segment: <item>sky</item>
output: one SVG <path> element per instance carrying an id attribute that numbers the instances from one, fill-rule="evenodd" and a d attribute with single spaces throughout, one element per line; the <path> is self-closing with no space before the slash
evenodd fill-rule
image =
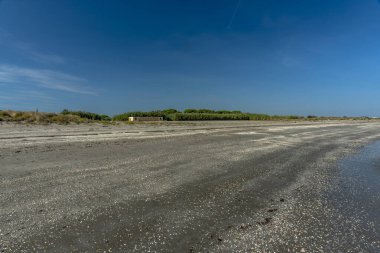
<path id="1" fill-rule="evenodd" d="M 200 108 L 235 110 L 258 113 L 333 116 L 380 116 L 380 2 L 376 0 L 164 0 L 10 0 L 0 0 L 0 109 L 31 110 L 58 112 L 64 109 L 82 110 L 113 115 L 128 111 L 142 110 Z"/>

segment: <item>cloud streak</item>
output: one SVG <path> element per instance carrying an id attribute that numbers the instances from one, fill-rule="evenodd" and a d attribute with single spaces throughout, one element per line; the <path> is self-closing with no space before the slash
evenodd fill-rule
<path id="1" fill-rule="evenodd" d="M 24 57 L 31 59 L 35 62 L 40 63 L 47 65 L 51 65 L 52 64 L 56 65 L 61 64 L 66 64 L 66 59 L 56 54 L 41 52 L 37 50 L 31 45 L 25 42 L 18 39 L 12 34 L 5 30 L 0 27 L 0 45 L 4 46 L 8 48 L 18 54 L 20 54 Z"/>
<path id="2" fill-rule="evenodd" d="M 82 78 L 67 74 L 62 72 L 49 70 L 45 69 L 37 69 L 25 68 L 16 66 L 8 65 L 0 65 L 0 84 L 3 83 L 8 84 L 12 83 L 17 84 L 28 84 L 45 88 L 80 94 L 91 95 L 96 95 L 96 91 L 90 87 L 86 85 L 86 80 Z"/>
<path id="3" fill-rule="evenodd" d="M 67 61 L 65 59 L 58 55 L 52 54 L 48 54 L 36 52 L 30 52 L 31 56 L 35 61 L 47 64 L 49 63 L 54 64 L 63 64 Z"/>
<path id="4" fill-rule="evenodd" d="M 13 45 L 14 48 L 25 53 L 29 58 L 36 62 L 44 64 L 62 64 L 66 63 L 66 60 L 62 57 L 58 55 L 54 54 L 45 53 L 39 52 L 33 49 L 29 44 L 22 42 L 14 42 Z"/>
<path id="5" fill-rule="evenodd" d="M 238 0 L 237 4 L 235 8 L 232 16 L 231 17 L 229 22 L 227 26 L 227 29 L 230 29 L 237 13 L 240 6 L 241 0 Z"/>

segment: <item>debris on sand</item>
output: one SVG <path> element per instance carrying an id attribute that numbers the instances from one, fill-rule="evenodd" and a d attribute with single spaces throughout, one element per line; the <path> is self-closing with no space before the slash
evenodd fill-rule
<path id="1" fill-rule="evenodd" d="M 269 217 L 270 218 L 265 218 L 265 220 L 263 221 L 258 221 L 257 224 L 262 225 L 266 225 L 273 219 Z"/>

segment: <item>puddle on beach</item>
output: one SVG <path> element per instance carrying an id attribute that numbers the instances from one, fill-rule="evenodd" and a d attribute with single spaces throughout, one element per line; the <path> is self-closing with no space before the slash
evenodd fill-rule
<path id="1" fill-rule="evenodd" d="M 355 237 L 354 241 L 361 244 L 361 248 L 373 252 L 379 252 L 380 248 L 380 140 L 361 149 L 357 152 L 345 158 L 338 163 L 338 174 L 332 182 L 336 186 L 327 194 L 330 201 L 330 206 L 335 210 L 339 217 L 346 217 L 342 220 L 350 221 L 341 223 L 341 231 L 346 231 Z M 354 242 L 348 242 L 349 244 Z"/>
<path id="2" fill-rule="evenodd" d="M 362 204 L 363 208 L 376 220 L 378 229 L 380 229 L 380 141 L 371 144 L 362 149 L 357 153 L 342 160 L 338 165 L 340 169 L 340 176 L 343 181 L 343 185 L 353 199 L 352 200 Z"/>

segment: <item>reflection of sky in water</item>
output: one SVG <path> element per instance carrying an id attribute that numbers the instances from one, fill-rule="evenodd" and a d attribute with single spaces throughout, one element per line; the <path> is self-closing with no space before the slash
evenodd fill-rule
<path id="1" fill-rule="evenodd" d="M 367 223 L 373 226 L 373 230 L 367 230 L 371 237 L 374 236 L 380 239 L 380 157 L 380 141 L 379 141 L 365 147 L 357 153 L 342 160 L 339 164 L 340 172 L 339 183 L 341 183 L 338 191 L 333 191 L 332 194 L 334 199 L 339 199 L 343 202 L 350 203 L 353 209 L 342 210 L 343 213 L 348 216 L 352 216 L 360 215 L 365 221 Z"/>
<path id="2" fill-rule="evenodd" d="M 369 145 L 362 150 L 357 154 L 343 160 L 341 164 L 343 169 L 341 171 L 343 176 L 351 178 L 355 177 L 362 183 L 366 185 L 366 190 L 369 193 L 380 193 L 380 141 Z"/>

